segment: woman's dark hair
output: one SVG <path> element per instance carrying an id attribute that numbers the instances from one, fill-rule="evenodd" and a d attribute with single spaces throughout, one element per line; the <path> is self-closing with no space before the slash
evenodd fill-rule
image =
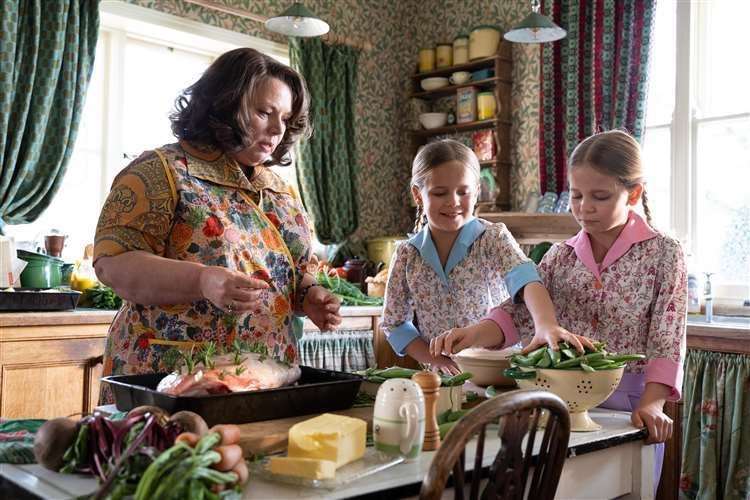
<path id="1" fill-rule="evenodd" d="M 205 71 L 198 81 L 183 91 L 175 103 L 175 109 L 170 116 L 173 134 L 179 139 L 194 142 L 200 145 L 219 148 L 227 152 L 238 152 L 251 144 L 253 131 L 249 125 L 254 92 L 261 82 L 269 78 L 275 78 L 287 84 L 292 94 L 292 109 L 284 136 L 267 163 L 272 164 L 287 165 L 291 163 L 288 152 L 299 137 L 309 137 L 309 97 L 303 77 L 293 69 L 251 48 L 239 48 L 223 54 Z"/>

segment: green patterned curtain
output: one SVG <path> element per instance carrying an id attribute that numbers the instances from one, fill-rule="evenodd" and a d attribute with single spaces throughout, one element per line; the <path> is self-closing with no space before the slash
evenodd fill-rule
<path id="1" fill-rule="evenodd" d="M 376 366 L 372 330 L 354 331 L 339 330 L 341 331 L 320 333 L 319 332 L 305 333 L 298 343 L 298 347 L 302 365 L 325 369 L 350 372 L 361 370 Z"/>
<path id="2" fill-rule="evenodd" d="M 728 499 L 745 500 L 750 498 L 750 356 L 745 355 L 689 350 L 685 361 L 682 459 L 680 489 L 680 499 Z"/>
<path id="3" fill-rule="evenodd" d="M 647 74 L 656 0 L 590 0 L 584 1 L 548 0 L 543 3 L 543 12 L 568 31 L 566 38 L 558 42 L 542 44 L 540 136 L 540 182 L 542 191 L 560 192 L 567 187 L 567 160 L 574 147 L 583 139 L 598 131 L 624 128 L 640 141 L 644 124 L 647 84 Z"/>
<path id="4" fill-rule="evenodd" d="M 61 182 L 73 147 L 86 90 L 92 72 L 99 24 L 98 0 L 3 0 L 0 9 L 0 183 L 0 233 L 4 223 L 17 224 L 33 222 L 50 203 Z"/>
<path id="5" fill-rule="evenodd" d="M 304 204 L 312 216 L 317 238 L 324 244 L 341 243 L 357 229 L 359 222 L 357 195 L 357 177 L 359 170 L 355 139 L 355 104 L 357 92 L 357 76 L 358 50 L 348 46 L 324 44 L 319 38 L 303 39 L 290 38 L 290 58 L 292 66 L 305 77 L 311 97 L 312 137 L 299 145 L 296 166 Z"/>

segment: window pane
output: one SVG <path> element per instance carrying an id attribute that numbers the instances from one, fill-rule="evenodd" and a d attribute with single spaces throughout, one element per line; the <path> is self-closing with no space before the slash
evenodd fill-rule
<path id="1" fill-rule="evenodd" d="M 746 51 L 749 45 L 745 40 L 747 29 L 747 22 L 750 17 L 750 2 L 743 0 L 713 0 L 700 3 L 701 23 L 705 30 L 703 38 L 698 40 L 700 47 L 698 64 L 699 86 L 697 95 L 699 116 L 707 117 L 750 112 L 750 93 L 747 86 L 750 81 L 750 65 L 743 61 L 747 61 Z"/>
<path id="2" fill-rule="evenodd" d="M 643 160 L 647 186 L 648 203 L 652 216 L 653 225 L 663 231 L 668 231 L 670 227 L 671 203 L 670 189 L 671 185 L 671 162 L 670 139 L 671 133 L 668 127 L 648 128 L 644 132 L 643 149 Z"/>
<path id="3" fill-rule="evenodd" d="M 647 125 L 657 125 L 671 122 L 675 101 L 675 65 L 676 61 L 675 38 L 675 23 L 676 3 L 672 1 L 657 1 L 654 31 L 649 66 L 649 75 L 646 118 Z"/>
<path id="4" fill-rule="evenodd" d="M 698 262 L 702 271 L 717 272 L 717 283 L 750 285 L 750 188 L 750 118 L 703 123 L 698 125 L 697 144 L 697 163 L 698 167 L 696 187 L 697 201 L 697 217 L 696 246 Z"/>
<path id="5" fill-rule="evenodd" d="M 128 37 L 125 50 L 124 89 L 123 153 L 138 156 L 142 151 L 177 141 L 172 134 L 168 117 L 173 108 L 176 97 L 187 87 L 196 81 L 213 60 L 207 55 L 174 48 Z"/>

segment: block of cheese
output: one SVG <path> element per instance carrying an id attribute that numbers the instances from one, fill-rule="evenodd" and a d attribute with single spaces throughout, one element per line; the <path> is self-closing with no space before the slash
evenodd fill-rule
<path id="1" fill-rule="evenodd" d="M 364 420 L 345 416 L 325 413 L 319 416 L 296 424 L 289 429 L 288 457 L 309 458 L 334 461 L 337 468 L 360 458 L 364 455 L 366 443 L 366 433 L 367 425 Z"/>
<path id="2" fill-rule="evenodd" d="M 336 469 L 336 465 L 333 461 L 310 458 L 286 457 L 271 457 L 269 463 L 270 471 L 277 474 L 296 476 L 312 479 L 326 479 L 335 477 Z"/>

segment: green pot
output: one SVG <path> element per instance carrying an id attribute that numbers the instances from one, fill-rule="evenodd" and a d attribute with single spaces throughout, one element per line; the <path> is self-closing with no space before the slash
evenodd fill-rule
<path id="1" fill-rule="evenodd" d="M 21 285 L 25 288 L 53 288 L 61 285 L 62 281 L 62 274 L 63 260 L 45 255 L 18 249 L 17 254 L 19 258 L 27 262 L 27 264 L 20 276 Z"/>

